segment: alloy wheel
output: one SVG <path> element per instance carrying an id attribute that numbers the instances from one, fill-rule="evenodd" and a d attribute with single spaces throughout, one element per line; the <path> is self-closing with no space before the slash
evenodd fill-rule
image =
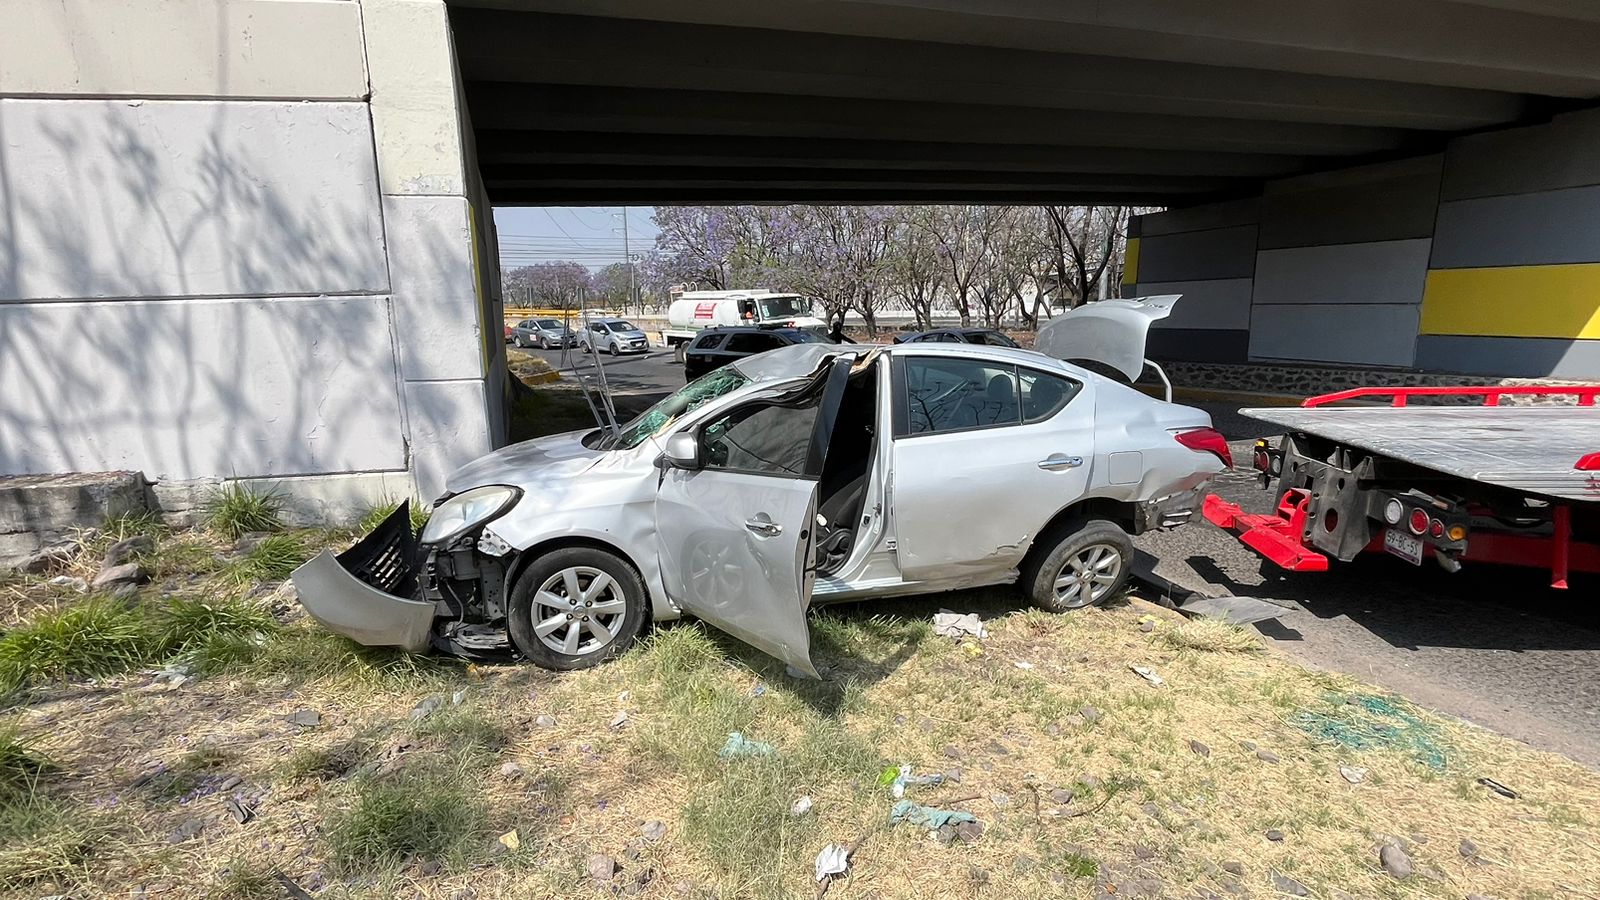
<path id="1" fill-rule="evenodd" d="M 585 655 L 599 651 L 611 643 L 623 626 L 626 613 L 626 600 L 621 585 L 607 573 L 595 567 L 577 566 L 556 571 L 538 588 L 533 600 L 534 633 L 545 646 L 557 652 L 569 655 Z"/>
<path id="2" fill-rule="evenodd" d="M 1125 561 L 1119 549 L 1109 544 L 1095 543 L 1082 549 L 1068 559 L 1054 580 L 1053 587 L 1058 602 L 1065 608 L 1079 608 L 1095 604 L 1102 600 L 1117 582 Z"/>

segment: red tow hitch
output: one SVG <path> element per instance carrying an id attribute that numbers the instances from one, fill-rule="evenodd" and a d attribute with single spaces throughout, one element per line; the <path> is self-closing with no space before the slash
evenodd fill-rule
<path id="1" fill-rule="evenodd" d="M 1295 488 L 1286 491 L 1280 499 L 1276 514 L 1247 514 L 1237 505 L 1211 493 L 1205 498 L 1202 509 L 1205 518 L 1217 526 L 1237 534 L 1241 542 L 1284 569 L 1299 572 L 1323 572 L 1329 569 L 1327 557 L 1305 546 L 1301 541 L 1310 500 L 1307 490 Z"/>

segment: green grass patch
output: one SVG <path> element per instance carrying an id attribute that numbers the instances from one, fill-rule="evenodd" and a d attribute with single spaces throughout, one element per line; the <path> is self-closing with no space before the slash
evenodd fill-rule
<path id="1" fill-rule="evenodd" d="M 432 739 L 442 747 L 463 756 L 486 759 L 500 752 L 510 743 L 510 734 L 505 726 L 483 714 L 472 702 L 452 706 L 447 702 L 445 706 L 412 724 L 411 731 L 420 737 Z"/>
<path id="2" fill-rule="evenodd" d="M 279 533 L 265 537 L 241 558 L 229 565 L 226 573 L 229 580 L 236 584 L 265 583 L 283 581 L 312 554 L 302 536 L 291 533 Z"/>
<path id="3" fill-rule="evenodd" d="M 286 505 L 286 497 L 276 488 L 259 488 L 243 482 L 233 482 L 221 486 L 204 502 L 205 524 L 233 540 L 248 532 L 277 532 L 283 527 L 279 517 Z"/>
<path id="4" fill-rule="evenodd" d="M 459 675 L 461 667 L 443 659 L 410 653 L 396 648 L 365 647 L 344 636 L 329 631 L 316 624 L 307 622 L 279 629 L 268 637 L 251 659 L 232 669 L 242 676 L 282 676 L 297 682 L 328 680 L 398 692 L 420 692 L 450 684 Z"/>
<path id="5" fill-rule="evenodd" d="M 397 509 L 402 501 L 386 501 L 367 509 L 356 526 L 359 534 L 364 535 L 374 530 Z M 409 507 L 409 519 L 413 534 L 419 533 L 429 519 L 430 511 L 426 505 L 412 500 Z"/>
<path id="6" fill-rule="evenodd" d="M 225 870 L 204 895 L 207 900 L 278 900 L 284 896 L 284 889 L 270 868 L 242 858 L 236 858 L 229 861 Z"/>
<path id="7" fill-rule="evenodd" d="M 1175 626 L 1159 628 L 1155 636 L 1156 643 L 1169 649 L 1225 653 L 1248 653 L 1261 651 L 1263 647 L 1259 637 L 1255 632 L 1225 621 L 1205 618 L 1187 620 Z"/>
<path id="8" fill-rule="evenodd" d="M 0 802 L 5 802 L 19 798 L 32 791 L 43 776 L 56 771 L 56 766 L 46 757 L 37 751 L 22 738 L 15 724 L 0 725 Z"/>
<path id="9" fill-rule="evenodd" d="M 334 870 L 344 875 L 371 875 L 398 867 L 412 859 L 436 861 L 449 868 L 460 870 L 487 851 L 491 832 L 486 801 L 474 786 L 482 774 L 462 768 L 459 759 L 412 759 L 396 773 L 358 778 L 352 785 L 347 804 L 329 809 L 325 816 L 327 845 Z"/>
<path id="10" fill-rule="evenodd" d="M 142 608 L 103 598 L 92 598 L 73 606 L 44 614 L 0 637 L 0 693 L 7 693 L 39 680 L 102 676 L 117 673 L 151 660 L 161 641 L 161 631 Z"/>
<path id="11" fill-rule="evenodd" d="M 86 864 L 100 830 L 91 824 L 77 809 L 64 801 L 49 797 L 37 790 L 31 789 L 0 798 L 0 889 L 19 889 L 47 883 L 69 884 L 86 877 Z"/>
<path id="12" fill-rule="evenodd" d="M 325 780 L 344 777 L 357 769 L 373 754 L 377 747 L 376 733 L 368 731 L 325 747 L 302 746 L 294 750 L 277 769 L 278 776 L 290 781 Z"/>

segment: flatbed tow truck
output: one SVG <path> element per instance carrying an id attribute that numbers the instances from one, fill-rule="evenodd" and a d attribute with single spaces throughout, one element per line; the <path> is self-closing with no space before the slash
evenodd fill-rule
<path id="1" fill-rule="evenodd" d="M 1450 572 L 1476 562 L 1547 568 L 1554 588 L 1566 589 L 1572 572 L 1600 573 L 1600 386 L 1397 387 L 1358 388 L 1309 398 L 1298 408 L 1251 408 L 1239 413 L 1284 428 L 1279 445 L 1257 440 L 1252 457 L 1263 487 L 1273 488 L 1277 508 L 1270 514 L 1252 514 L 1214 494 L 1204 500 L 1203 515 L 1273 563 L 1293 572 L 1327 571 L 1330 557 L 1347 562 L 1364 552 L 1387 552 L 1419 566 L 1428 555 Z M 1503 405 L 1508 398 L 1549 401 L 1552 405 Z"/>

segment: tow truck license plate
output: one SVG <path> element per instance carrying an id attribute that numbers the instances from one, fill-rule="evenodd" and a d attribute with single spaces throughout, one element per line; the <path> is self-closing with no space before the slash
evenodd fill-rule
<path id="1" fill-rule="evenodd" d="M 1422 540 L 1395 529 L 1385 529 L 1384 538 L 1384 549 L 1389 553 L 1406 560 L 1415 565 L 1421 565 L 1424 544 Z"/>

